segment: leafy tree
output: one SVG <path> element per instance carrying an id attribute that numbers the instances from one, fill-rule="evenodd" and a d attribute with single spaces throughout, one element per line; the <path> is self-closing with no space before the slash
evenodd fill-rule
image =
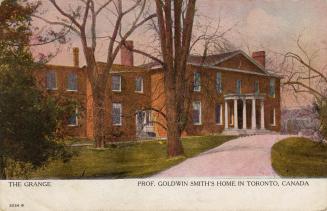
<path id="1" fill-rule="evenodd" d="M 46 97 L 38 87 L 33 76 L 33 70 L 39 67 L 40 64 L 35 63 L 28 47 L 28 42 L 31 35 L 30 26 L 30 16 L 38 6 L 26 3 L 26 1 L 6 0 L 0 4 L 0 92 L 0 179 L 4 179 L 8 178 L 8 169 L 13 165 L 23 167 L 36 168 L 46 164 L 49 159 L 59 157 L 65 160 L 69 159 L 71 155 L 65 149 L 63 145 L 56 141 L 55 136 L 55 131 L 57 127 L 57 119 L 60 118 L 58 111 L 58 107 L 53 99 Z"/>

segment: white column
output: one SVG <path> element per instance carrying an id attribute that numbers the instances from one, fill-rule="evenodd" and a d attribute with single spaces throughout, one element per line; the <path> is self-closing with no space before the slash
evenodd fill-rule
<path id="1" fill-rule="evenodd" d="M 237 99 L 234 99 L 234 129 L 238 129 L 238 106 Z"/>
<path id="2" fill-rule="evenodd" d="M 228 103 L 226 99 L 225 101 L 225 121 L 224 119 L 225 123 L 225 129 L 228 129 Z"/>
<path id="3" fill-rule="evenodd" d="M 247 121 L 246 116 L 247 118 L 246 104 L 246 99 L 243 99 L 243 129 L 246 129 Z"/>
<path id="4" fill-rule="evenodd" d="M 256 129 L 256 101 L 254 97 L 252 100 L 252 129 Z"/>
<path id="5" fill-rule="evenodd" d="M 265 116 L 264 109 L 264 100 L 261 100 L 261 129 L 265 129 L 265 119 L 264 114 Z"/>

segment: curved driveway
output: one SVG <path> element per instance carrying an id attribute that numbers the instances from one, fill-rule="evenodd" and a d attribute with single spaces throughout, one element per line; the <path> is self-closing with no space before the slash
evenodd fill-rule
<path id="1" fill-rule="evenodd" d="M 289 136 L 275 135 L 258 135 L 254 136 L 240 137 L 203 153 L 193 158 L 191 158 L 175 166 L 154 176 L 157 177 L 195 177 L 224 176 L 278 176 L 274 171 L 271 165 L 271 147 L 277 142 L 288 137 Z"/>

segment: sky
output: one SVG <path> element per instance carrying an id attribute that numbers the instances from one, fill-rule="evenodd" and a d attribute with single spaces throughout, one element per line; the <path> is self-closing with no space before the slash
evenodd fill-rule
<path id="1" fill-rule="evenodd" d="M 315 62 L 317 66 L 322 66 L 326 64 L 327 35 L 327 0 L 197 0 L 197 11 L 200 18 L 196 21 L 209 21 L 213 27 L 218 24 L 218 20 L 220 20 L 221 26 L 221 30 L 232 28 L 225 36 L 233 45 L 249 54 L 254 51 L 263 50 L 267 51 L 268 56 L 273 53 L 282 53 L 288 51 L 299 51 L 296 47 L 296 40 L 301 33 L 301 41 L 303 45 L 308 52 L 313 52 L 318 49 L 321 49 Z M 81 47 L 78 37 L 72 35 L 70 44 L 60 46 L 60 51 L 57 56 L 49 62 L 53 64 L 72 65 L 73 61 L 72 56 L 72 47 Z M 147 33 L 145 28 L 141 28 L 130 37 L 134 40 L 136 48 L 145 49 L 147 45 L 151 40 L 151 34 Z M 55 21 L 58 14 L 54 8 L 45 0 L 44 1 L 42 17 Z M 112 28 L 108 19 L 111 17 L 103 16 L 99 19 L 98 28 L 99 35 L 104 35 Z M 105 61 L 106 55 L 104 42 L 97 51 L 97 60 L 101 61 Z M 38 47 L 35 52 L 45 52 L 54 51 L 55 47 L 51 45 Z M 58 3 L 67 9 L 68 5 L 67 1 L 61 0 L 57 0 Z M 141 64 L 144 60 L 141 56 L 136 56 L 136 64 Z M 43 22 L 37 21 L 34 24 L 42 26 Z M 81 64 L 85 63 L 81 56 Z M 131 16 L 127 22 L 131 22 L 132 18 Z M 73 5 L 76 0 L 69 2 Z M 120 62 L 119 55 L 117 61 L 118 64 Z M 99 3 L 104 0 L 97 0 Z"/>

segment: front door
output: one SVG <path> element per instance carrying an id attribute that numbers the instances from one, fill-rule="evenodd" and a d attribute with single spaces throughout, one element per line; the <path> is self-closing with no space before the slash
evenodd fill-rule
<path id="1" fill-rule="evenodd" d="M 151 137 L 155 137 L 154 128 L 151 113 L 151 111 L 140 111 L 136 113 L 136 136 L 140 138 Z"/>

